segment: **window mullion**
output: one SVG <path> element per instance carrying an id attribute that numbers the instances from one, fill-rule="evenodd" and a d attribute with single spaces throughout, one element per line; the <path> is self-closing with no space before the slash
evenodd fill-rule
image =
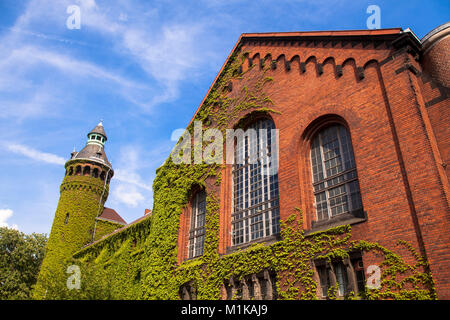
<path id="1" fill-rule="evenodd" d="M 265 138 L 267 141 L 267 130 L 265 133 L 261 132 L 260 133 L 260 150 L 259 157 L 261 161 L 260 175 L 261 183 L 261 195 L 262 199 L 261 205 L 267 201 L 265 200 L 269 200 L 270 191 L 269 188 L 270 188 L 269 184 L 265 180 L 268 175 L 264 175 L 263 173 L 264 167 L 267 163 L 268 166 L 267 152 L 266 151 L 266 156 L 262 156 L 264 155 L 263 148 L 265 147 L 264 145 L 264 141 L 263 134 L 265 134 Z M 265 216 L 266 214 L 264 206 L 261 210 L 262 211 L 261 215 L 263 226 L 262 225 L 263 231 L 263 236 L 268 236 L 270 233 L 270 229 L 268 234 L 266 234 L 267 223 L 268 223 L 270 228 L 270 221 L 266 221 Z M 263 191 L 267 183 L 267 194 Z M 267 145 L 266 143 L 266 147 L 267 149 Z"/>
<path id="2" fill-rule="evenodd" d="M 320 163 L 322 168 L 323 180 L 322 180 L 326 187 L 328 186 L 327 179 L 327 174 L 325 162 L 325 158 L 323 148 L 323 143 L 322 134 L 318 134 L 319 142 L 319 151 L 321 156 L 321 160 Z M 325 192 L 325 196 L 327 207 L 327 213 L 329 219 L 331 216 L 331 211 L 329 199 L 329 193 L 327 188 L 324 192 Z M 316 211 L 316 216 L 317 214 L 317 209 Z"/>

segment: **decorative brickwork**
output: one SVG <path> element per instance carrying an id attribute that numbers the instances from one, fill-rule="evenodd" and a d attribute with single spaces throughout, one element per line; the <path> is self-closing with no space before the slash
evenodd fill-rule
<path id="1" fill-rule="evenodd" d="M 174 164 L 170 158 L 158 169 L 154 185 L 154 205 L 151 216 L 85 247 L 74 255 L 79 264 L 98 269 L 95 285 L 111 293 L 113 298 L 151 299 L 220 299 L 243 298 L 314 299 L 318 298 L 419 299 L 450 299 L 450 250 L 448 169 L 449 139 L 448 128 L 449 100 L 445 94 L 448 78 L 448 53 L 448 37 L 444 36 L 424 53 L 422 45 L 412 33 L 396 29 L 366 31 L 304 32 L 255 34 L 243 34 L 228 58 L 188 126 L 188 132 L 194 131 L 194 121 L 202 121 L 205 128 L 244 128 L 261 117 L 270 118 L 279 132 L 278 173 L 281 232 L 259 240 L 232 246 L 233 168 L 231 164 Z M 340 215 L 327 221 L 317 221 L 311 159 L 311 144 L 318 132 L 332 125 L 339 125 L 347 129 L 354 156 L 353 179 L 359 183 L 363 212 L 353 215 Z M 187 249 L 191 224 L 192 197 L 199 188 L 206 191 L 205 236 L 203 254 L 190 260 Z M 380 267 L 380 289 L 364 287 L 368 266 Z M 123 279 L 124 273 L 134 275 L 134 279 L 125 279 L 127 292 L 118 288 L 123 284 L 112 279 Z"/>

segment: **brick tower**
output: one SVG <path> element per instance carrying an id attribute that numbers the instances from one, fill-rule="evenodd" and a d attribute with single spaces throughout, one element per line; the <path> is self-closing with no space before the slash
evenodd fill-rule
<path id="1" fill-rule="evenodd" d="M 110 180 L 114 173 L 112 167 L 105 154 L 104 146 L 107 137 L 101 121 L 93 130 L 88 133 L 88 140 L 85 147 L 79 152 L 73 151 L 70 158 L 65 165 L 65 176 L 60 187 L 60 197 L 55 215 L 48 242 L 46 255 L 43 261 L 35 291 L 35 299 L 51 298 L 53 290 L 65 289 L 67 276 L 66 271 L 73 253 L 77 251 L 87 244 L 94 241 L 98 219 L 104 211 L 104 204 L 108 196 Z"/>

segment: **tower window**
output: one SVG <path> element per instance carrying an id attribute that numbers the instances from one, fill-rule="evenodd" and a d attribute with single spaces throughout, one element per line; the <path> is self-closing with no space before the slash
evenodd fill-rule
<path id="1" fill-rule="evenodd" d="M 202 255 L 204 246 L 205 230 L 206 203 L 206 192 L 202 190 L 196 194 L 194 198 L 192 203 L 191 216 L 189 236 L 189 240 L 188 251 L 189 258 L 193 258 Z"/>
<path id="2" fill-rule="evenodd" d="M 98 168 L 95 168 L 92 173 L 92 175 L 94 178 L 98 178 L 98 174 L 99 176 L 98 172 L 99 172 Z"/>
<path id="3" fill-rule="evenodd" d="M 280 225 L 279 220 L 280 216 L 278 184 L 278 172 L 275 168 L 278 161 L 277 153 L 271 154 L 272 150 L 277 150 L 276 140 L 271 137 L 276 133 L 273 121 L 269 119 L 262 119 L 252 124 L 247 130 L 253 130 L 255 134 L 245 134 L 238 138 L 235 150 L 235 163 L 233 167 L 233 212 L 231 217 L 232 239 L 232 245 L 237 245 L 280 233 Z"/>
<path id="4" fill-rule="evenodd" d="M 99 140 L 100 142 L 101 138 L 100 136 L 96 136 L 96 140 Z"/>
<path id="5" fill-rule="evenodd" d="M 322 130 L 316 135 L 311 144 L 311 160 L 313 179 L 313 184 L 317 221 L 326 220 L 341 214 L 347 213 L 351 213 L 356 216 L 360 216 L 362 212 L 362 204 L 351 140 L 348 130 L 343 125 L 333 125 Z"/>
<path id="6" fill-rule="evenodd" d="M 90 167 L 89 166 L 85 166 L 83 170 L 83 175 L 90 175 Z"/>
<path id="7" fill-rule="evenodd" d="M 67 225 L 69 220 L 69 213 L 66 214 L 66 215 L 64 224 Z"/>
<path id="8" fill-rule="evenodd" d="M 76 168 L 75 175 L 81 175 L 81 166 L 77 166 Z"/>

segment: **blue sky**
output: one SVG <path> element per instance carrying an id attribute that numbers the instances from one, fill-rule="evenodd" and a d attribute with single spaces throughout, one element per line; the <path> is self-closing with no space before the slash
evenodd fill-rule
<path id="1" fill-rule="evenodd" d="M 241 33 L 254 32 L 366 29 L 367 7 L 372 4 L 381 7 L 381 28 L 399 27 L 412 29 L 419 38 L 437 26 L 449 20 L 450 1 L 403 1 L 285 0 L 269 1 L 211 0 L 185 1 L 91 0 L 0 0 L 0 166 L 0 225 L 14 227 L 24 232 L 49 233 L 59 197 L 59 187 L 64 174 L 64 163 L 74 147 L 79 151 L 85 146 L 87 133 L 103 118 L 108 139 L 105 150 L 115 170 L 106 206 L 116 209 L 128 223 L 143 215 L 144 209 L 152 207 L 152 183 L 156 170 L 168 156 L 174 144 L 169 138 L 175 129 L 186 127 L 219 70 Z M 65 22 L 70 15 L 66 11 L 69 5 L 79 5 L 81 16 L 81 29 L 68 29 Z"/>

